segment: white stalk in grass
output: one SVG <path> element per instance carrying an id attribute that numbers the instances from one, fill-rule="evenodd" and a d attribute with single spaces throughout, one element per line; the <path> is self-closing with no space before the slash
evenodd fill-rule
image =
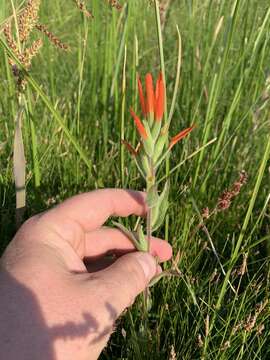
<path id="1" fill-rule="evenodd" d="M 26 204 L 26 191 L 25 187 L 26 169 L 26 164 L 22 131 L 22 123 L 23 109 L 20 109 L 17 115 L 15 122 L 14 144 L 13 157 L 13 167 L 15 184 L 16 194 L 16 226 L 19 227 L 22 222 Z"/>

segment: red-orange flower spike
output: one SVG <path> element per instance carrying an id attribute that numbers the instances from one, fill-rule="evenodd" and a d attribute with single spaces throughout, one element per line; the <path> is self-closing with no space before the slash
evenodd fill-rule
<path id="1" fill-rule="evenodd" d="M 180 132 L 175 136 L 171 139 L 169 146 L 169 150 L 170 149 L 178 142 L 183 138 L 185 137 L 193 130 L 195 126 L 193 125 L 190 127 L 185 129 Z"/>
<path id="2" fill-rule="evenodd" d="M 163 116 L 164 110 L 164 109 L 165 89 L 163 79 L 162 73 L 161 72 L 157 81 L 156 88 L 156 98 L 155 113 L 155 117 L 156 121 L 161 121 Z"/>
<path id="3" fill-rule="evenodd" d="M 141 136 L 145 141 L 148 137 L 146 130 L 143 124 L 140 119 L 132 109 L 133 108 L 130 108 L 130 112 L 133 118 L 138 131 Z"/>
<path id="4" fill-rule="evenodd" d="M 143 89 L 141 81 L 139 77 L 138 78 L 138 85 L 139 95 L 141 106 L 142 112 L 145 118 L 147 115 L 146 106 L 145 101 Z"/>
<path id="5" fill-rule="evenodd" d="M 154 112 L 155 106 L 155 99 L 153 83 L 152 75 L 149 72 L 146 76 L 145 81 L 146 79 L 146 86 L 147 102 L 146 109 L 147 113 L 151 113 Z"/>

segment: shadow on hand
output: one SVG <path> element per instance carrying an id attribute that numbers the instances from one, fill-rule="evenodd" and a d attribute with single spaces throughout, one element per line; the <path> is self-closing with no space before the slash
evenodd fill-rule
<path id="1" fill-rule="evenodd" d="M 117 317 L 117 313 L 110 303 L 104 303 L 106 311 L 108 311 L 111 325 L 105 324 L 99 324 L 95 318 L 89 313 L 82 313 L 83 321 L 79 323 L 68 321 L 63 324 L 55 325 L 51 327 L 47 326 L 37 299 L 34 293 L 25 286 L 21 284 L 15 279 L 5 270 L 1 269 L 0 276 L 0 303 L 1 307 L 0 320 L 0 359 L 41 360 L 56 360 L 54 349 L 54 344 L 56 340 L 61 339 L 67 341 L 78 338 L 86 338 L 93 333 L 93 338 L 89 344 L 96 344 L 101 341 L 111 333 L 113 324 Z M 76 358 L 76 354 L 73 354 L 74 358 Z"/>

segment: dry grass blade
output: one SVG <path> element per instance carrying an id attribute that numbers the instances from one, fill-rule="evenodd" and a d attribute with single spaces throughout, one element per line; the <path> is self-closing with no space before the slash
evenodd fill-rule
<path id="1" fill-rule="evenodd" d="M 26 204 L 25 176 L 26 172 L 26 163 L 25 156 L 23 139 L 22 134 L 22 120 L 23 110 L 19 110 L 16 120 L 15 126 L 14 143 L 13 166 L 15 184 L 16 194 L 16 223 L 17 227 L 21 225 Z"/>

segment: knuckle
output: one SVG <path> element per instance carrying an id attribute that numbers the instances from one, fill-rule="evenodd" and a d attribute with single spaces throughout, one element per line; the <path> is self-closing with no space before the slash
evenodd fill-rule
<path id="1" fill-rule="evenodd" d="M 127 261 L 127 264 L 125 272 L 126 272 L 126 279 L 125 283 L 128 288 L 132 293 L 133 298 L 135 296 L 143 290 L 145 286 L 145 276 L 140 264 L 137 259 L 132 259 L 132 261 Z"/>
<path id="2" fill-rule="evenodd" d="M 141 291 L 143 289 L 145 282 L 145 276 L 140 264 L 137 259 L 136 261 L 135 259 L 135 264 L 133 264 L 131 274 L 134 285 L 138 291 Z"/>
<path id="3" fill-rule="evenodd" d="M 36 226 L 38 218 L 38 215 L 37 215 L 30 218 L 24 222 L 18 231 L 15 237 L 16 239 L 16 241 L 24 241 L 29 238 L 29 234 L 30 236 L 33 232 Z"/>

